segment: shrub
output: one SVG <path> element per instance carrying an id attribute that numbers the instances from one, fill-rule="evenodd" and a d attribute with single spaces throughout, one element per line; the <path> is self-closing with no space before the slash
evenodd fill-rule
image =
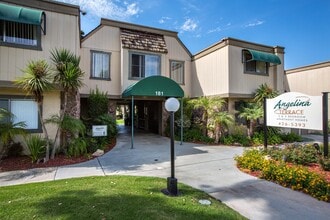
<path id="1" fill-rule="evenodd" d="M 275 182 L 286 187 L 289 187 L 294 190 L 298 190 L 306 193 L 320 200 L 325 201 L 330 201 L 330 184 L 321 176 L 301 166 L 290 166 L 282 162 L 278 162 L 273 160 L 266 160 L 264 156 L 265 152 L 254 149 L 244 151 L 242 156 L 235 157 L 238 167 L 245 168 L 254 171 L 258 170 L 261 171 L 261 178 L 271 181 Z M 278 149 L 275 149 L 274 152 L 278 153 Z"/>
<path id="2" fill-rule="evenodd" d="M 95 125 L 107 125 L 107 136 L 109 139 L 114 138 L 117 134 L 118 131 L 117 130 L 116 120 L 109 114 L 105 114 L 98 116 L 95 120 Z"/>
<path id="3" fill-rule="evenodd" d="M 8 149 L 7 156 L 10 157 L 20 156 L 21 155 L 23 151 L 23 147 L 20 142 L 13 142 L 9 147 Z"/>
<path id="4" fill-rule="evenodd" d="M 305 165 L 312 163 L 316 163 L 318 160 L 318 153 L 314 146 L 310 145 L 289 145 L 291 146 L 287 146 L 283 151 L 283 154 L 286 159 L 287 162 L 291 162 L 296 164 Z"/>
<path id="5" fill-rule="evenodd" d="M 289 132 L 291 133 L 285 133 L 280 135 L 282 140 L 285 142 L 291 143 L 294 142 L 300 142 L 302 141 L 302 137 L 299 135 L 293 132 Z"/>
<path id="6" fill-rule="evenodd" d="M 87 153 L 87 145 L 86 141 L 82 138 L 75 138 L 77 139 L 73 139 L 69 144 L 68 149 L 68 155 L 70 156 L 77 157 L 83 155 Z"/>
<path id="7" fill-rule="evenodd" d="M 46 147 L 45 149 L 46 144 L 46 140 L 40 137 L 42 136 L 39 135 L 30 135 L 29 137 L 25 139 L 27 146 L 30 152 L 29 158 L 30 157 L 32 161 L 32 163 L 33 163 L 37 162 L 40 157 L 45 154 Z"/>
<path id="8" fill-rule="evenodd" d="M 91 90 L 89 96 L 87 100 L 88 106 L 88 114 L 90 118 L 94 119 L 94 118 L 104 114 L 107 114 L 108 110 L 108 105 L 109 101 L 107 95 L 107 93 L 102 92 L 101 93 L 97 87 L 95 90 Z"/>
<path id="9" fill-rule="evenodd" d="M 232 144 L 238 143 L 242 145 L 243 146 L 249 146 L 251 145 L 251 141 L 246 135 L 238 134 L 231 134 L 233 135 L 228 135 L 221 138 L 220 141 L 222 143 L 226 145 L 234 145 Z"/>
<path id="10" fill-rule="evenodd" d="M 187 142 L 199 142 L 210 143 L 214 142 L 214 139 L 203 135 L 201 130 L 197 127 L 194 127 L 190 129 L 185 129 L 183 135 L 183 140 Z"/>
<path id="11" fill-rule="evenodd" d="M 261 178 L 275 182 L 283 186 L 288 187 L 294 190 L 302 191 L 320 200 L 325 201 L 330 201 L 330 184 L 322 177 L 317 174 L 307 170 L 306 168 L 299 166 L 289 166 L 283 163 L 279 164 L 273 161 L 268 161 L 268 165 L 263 167 L 262 174 Z"/>
<path id="12" fill-rule="evenodd" d="M 264 160 L 265 155 L 263 152 L 257 149 L 252 149 L 244 151 L 242 156 L 239 156 L 235 157 L 236 162 L 239 167 L 251 170 L 251 171 L 255 171 L 262 170 L 264 165 L 265 159 Z"/>
<path id="13" fill-rule="evenodd" d="M 320 157 L 319 159 L 319 163 L 324 171 L 330 171 L 330 158 Z"/>

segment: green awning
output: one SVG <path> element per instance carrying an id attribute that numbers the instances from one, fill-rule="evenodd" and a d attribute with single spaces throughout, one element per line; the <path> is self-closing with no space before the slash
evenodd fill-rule
<path id="1" fill-rule="evenodd" d="M 244 61 L 246 62 L 254 60 L 257 61 L 261 61 L 276 64 L 281 64 L 281 60 L 280 59 L 277 55 L 270 53 L 263 52 L 249 49 L 245 49 L 242 51 L 247 51 L 251 54 L 252 58 L 252 59 Z"/>
<path id="2" fill-rule="evenodd" d="M 0 3 L 0 20 L 3 20 L 16 22 L 30 24 L 36 25 L 40 25 L 42 21 L 42 16 L 44 13 L 43 11 L 16 6 Z"/>
<path id="3" fill-rule="evenodd" d="M 168 97 L 182 97 L 184 96 L 184 92 L 180 86 L 176 82 L 171 79 L 167 77 L 161 76 L 151 76 L 141 80 L 134 84 L 133 84 L 126 88 L 126 89 L 122 94 L 122 98 L 136 96 Z"/>

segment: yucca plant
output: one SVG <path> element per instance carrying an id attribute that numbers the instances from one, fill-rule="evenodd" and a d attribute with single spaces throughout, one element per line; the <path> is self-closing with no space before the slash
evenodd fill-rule
<path id="1" fill-rule="evenodd" d="M 51 90 L 53 87 L 53 75 L 49 67 L 49 66 L 45 60 L 39 60 L 35 61 L 28 62 L 26 69 L 22 70 L 25 75 L 15 80 L 15 84 L 16 84 L 21 88 L 28 94 L 33 96 L 38 105 L 38 113 L 42 128 L 44 134 L 47 141 L 46 148 L 46 153 L 45 160 L 48 161 L 49 157 L 49 141 L 48 133 L 43 120 L 42 115 L 42 101 L 44 92 Z"/>
<path id="2" fill-rule="evenodd" d="M 37 162 L 39 158 L 41 158 L 44 154 L 46 150 L 46 143 L 48 142 L 39 135 L 29 135 L 25 140 L 30 153 L 29 157 L 31 158 L 32 162 L 33 163 Z"/>

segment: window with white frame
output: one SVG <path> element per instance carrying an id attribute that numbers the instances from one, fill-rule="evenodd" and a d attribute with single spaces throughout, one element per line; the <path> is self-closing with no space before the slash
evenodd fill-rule
<path id="1" fill-rule="evenodd" d="M 111 53 L 96 51 L 91 51 L 91 78 L 107 80 L 110 80 L 110 65 Z"/>
<path id="2" fill-rule="evenodd" d="M 37 104 L 33 99 L 15 98 L 0 98 L 0 108 L 3 108 L 9 111 L 14 115 L 13 119 L 13 123 L 21 122 L 25 122 L 27 126 L 25 128 L 31 131 L 38 131 L 38 132 L 42 131 L 38 115 L 38 108 Z"/>
<path id="3" fill-rule="evenodd" d="M 264 75 L 268 75 L 268 70 L 269 64 L 266 62 L 254 60 L 252 60 L 252 54 L 247 51 L 243 51 L 243 55 L 244 71 L 246 73 Z"/>
<path id="4" fill-rule="evenodd" d="M 22 23 L 10 21 L 2 20 L 0 20 L 0 42 L 5 45 L 10 45 L 20 47 L 20 46 L 39 49 L 40 47 L 41 49 L 41 27 L 37 25 Z"/>
<path id="5" fill-rule="evenodd" d="M 184 84 L 184 63 L 183 61 L 179 61 L 171 60 L 170 63 L 170 77 L 179 84 Z"/>
<path id="6" fill-rule="evenodd" d="M 149 54 L 139 53 L 135 53 L 131 52 L 130 55 L 130 72 L 129 77 L 135 79 L 144 78 L 150 76 L 156 75 L 160 75 L 161 61 L 161 59 L 159 55 Z"/>

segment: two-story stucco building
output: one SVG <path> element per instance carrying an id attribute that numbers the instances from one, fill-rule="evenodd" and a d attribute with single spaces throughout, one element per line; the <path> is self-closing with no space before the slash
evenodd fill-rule
<path id="1" fill-rule="evenodd" d="M 231 38 L 226 38 L 194 55 L 193 56 L 179 38 L 177 32 L 106 19 L 102 19 L 99 25 L 81 40 L 80 33 L 80 7 L 46 0 L 29 0 L 22 2 L 18 0 L 6 0 L 0 2 L 0 106 L 8 109 L 18 116 L 16 120 L 27 121 L 30 129 L 39 132 L 41 131 L 36 114 L 36 107 L 34 101 L 14 85 L 13 81 L 18 77 L 23 75 L 22 71 L 30 60 L 45 59 L 50 62 L 50 51 L 55 48 L 66 48 L 81 57 L 81 69 L 85 72 L 84 81 L 85 86 L 80 89 L 81 105 L 81 113 L 84 114 L 86 107 L 86 100 L 91 90 L 97 88 L 101 91 L 107 93 L 110 101 L 109 112 L 115 114 L 116 105 L 126 105 L 128 110 L 133 108 L 137 116 L 136 125 L 141 128 L 159 134 L 163 134 L 166 115 L 163 104 L 169 96 L 183 97 L 218 96 L 225 98 L 228 102 L 228 110 L 234 113 L 235 103 L 252 98 L 255 91 L 259 85 L 266 83 L 280 92 L 284 92 L 284 48 L 277 46 L 273 47 Z M 49 115 L 59 113 L 61 106 L 61 90 L 45 93 L 43 101 L 43 114 L 46 119 Z M 17 11 L 28 12 L 25 16 L 21 16 Z M 54 135 L 54 129 L 50 135 Z"/>

